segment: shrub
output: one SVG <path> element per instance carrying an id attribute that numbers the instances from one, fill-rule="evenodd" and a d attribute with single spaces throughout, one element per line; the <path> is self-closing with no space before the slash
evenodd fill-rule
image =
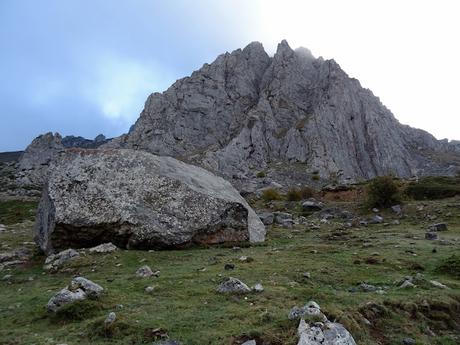
<path id="1" fill-rule="evenodd" d="M 300 188 L 300 191 L 302 199 L 307 199 L 315 196 L 315 190 L 307 186 L 304 186 Z"/>
<path id="2" fill-rule="evenodd" d="M 443 273 L 448 274 L 455 277 L 460 278 L 460 255 L 455 255 L 455 254 L 446 259 L 438 266 L 437 271 Z"/>
<path id="3" fill-rule="evenodd" d="M 286 196 L 287 200 L 290 201 L 298 201 L 302 200 L 302 194 L 300 189 L 296 188 L 290 188 L 287 193 Z"/>
<path id="4" fill-rule="evenodd" d="M 315 181 L 319 181 L 320 179 L 320 175 L 319 174 L 316 174 L 312 175 L 311 179 Z"/>
<path id="5" fill-rule="evenodd" d="M 392 205 L 400 203 L 401 199 L 398 185 L 391 176 L 381 176 L 373 179 L 369 184 L 367 188 L 367 203 L 369 207 L 388 207 Z"/>
<path id="6" fill-rule="evenodd" d="M 445 198 L 452 197 L 456 195 L 460 195 L 460 179 L 455 177 L 448 177 L 439 176 L 435 177 L 426 177 L 421 179 L 417 182 L 411 182 L 406 189 L 405 193 L 410 197 L 417 200 L 428 199 L 440 199 Z"/>
<path id="7" fill-rule="evenodd" d="M 261 171 L 257 173 L 256 176 L 258 178 L 262 178 L 266 177 L 266 173 L 263 171 Z"/>
<path id="8" fill-rule="evenodd" d="M 280 200 L 281 198 L 281 196 L 277 189 L 271 188 L 267 188 L 269 189 L 265 189 L 262 194 L 262 199 L 265 201 Z"/>

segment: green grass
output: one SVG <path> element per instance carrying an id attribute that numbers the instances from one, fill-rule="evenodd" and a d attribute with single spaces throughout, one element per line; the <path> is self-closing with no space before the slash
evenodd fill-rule
<path id="1" fill-rule="evenodd" d="M 460 308 L 460 278 L 438 270 L 439 266 L 459 251 L 460 217 L 455 211 L 460 204 L 458 200 L 452 199 L 436 203 L 427 201 L 424 212 L 435 214 L 449 223 L 449 230 L 440 234 L 441 238 L 450 241 L 452 245 L 441 245 L 423 238 L 425 228 L 429 221 L 421 220 L 416 202 L 405 206 L 406 216 L 398 226 L 373 225 L 366 228 L 342 229 L 341 223 L 322 224 L 320 230 L 312 231 L 302 225 L 294 229 L 270 228 L 265 244 L 243 248 L 238 251 L 223 247 L 198 248 L 164 251 L 119 251 L 105 255 L 85 255 L 57 273 L 44 273 L 42 268 L 44 257 L 36 256 L 25 266 L 1 273 L 14 275 L 9 283 L 0 280 L 0 344 L 136 344 L 149 343 L 166 335 L 187 345 L 210 344 L 222 345 L 239 344 L 245 339 L 256 338 L 270 344 L 297 344 L 296 322 L 288 320 L 287 315 L 293 305 L 301 306 L 311 299 L 317 301 L 330 319 L 342 322 L 350 331 L 359 345 L 401 344 L 403 338 L 409 336 L 424 344 L 457 345 Z M 49 315 L 44 307 L 51 296 L 65 286 L 77 273 L 105 287 L 105 294 L 98 300 L 75 304 L 56 316 Z M 265 292 L 244 296 L 228 296 L 217 294 L 214 288 L 226 276 L 236 277 L 251 285 L 261 282 Z M 422 271 L 427 279 L 437 280 L 449 286 L 449 291 L 426 286 L 410 290 L 398 290 L 393 283 L 407 275 Z M 31 241 L 31 222 L 8 226 L 16 234 L 0 233 L 0 243 L 18 247 L 22 241 Z M 350 288 L 364 281 L 385 288 L 385 294 L 349 292 Z M 162 272 L 158 278 L 139 279 L 134 277 L 135 270 L 145 263 Z M 118 318 L 112 329 L 106 329 L 102 322 L 110 311 L 115 311 Z M 253 258 L 253 262 L 243 263 L 237 259 L 243 255 Z M 225 263 L 235 263 L 235 271 L 224 271 Z M 143 290 L 150 285 L 155 287 L 155 292 L 149 296 Z M 437 334 L 434 338 L 427 335 L 427 326 Z M 389 211 L 383 216 L 390 221 L 395 216 Z M 311 272 L 311 279 L 304 278 L 302 272 Z M 373 265 L 366 263 L 368 258 L 375 258 Z M 363 320 L 364 316 L 372 323 L 369 327 Z M 349 208 L 358 207 L 348 203 Z M 374 303 L 376 310 L 368 303 Z"/>
<path id="2" fill-rule="evenodd" d="M 4 224 L 6 225 L 10 224 L 14 224 L 28 220 L 33 220 L 35 216 L 35 210 L 37 206 L 37 202 L 32 201 L 9 200 L 11 201 L 0 201 L 0 224 Z"/>
<path id="3" fill-rule="evenodd" d="M 451 197 L 458 195 L 460 195 L 460 177 L 452 177 L 440 176 L 438 177 L 426 177 L 421 179 L 417 182 L 411 182 L 407 187 L 405 192 L 408 196 L 417 200 L 432 199 L 439 199 Z"/>

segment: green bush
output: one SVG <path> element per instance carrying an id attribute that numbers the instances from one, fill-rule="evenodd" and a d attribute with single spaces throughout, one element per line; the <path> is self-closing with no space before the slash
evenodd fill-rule
<path id="1" fill-rule="evenodd" d="M 265 189 L 262 194 L 262 198 L 264 201 L 281 200 L 281 194 L 276 189 L 272 188 L 267 188 L 269 189 Z"/>
<path id="2" fill-rule="evenodd" d="M 294 187 L 289 189 L 286 195 L 286 199 L 289 201 L 298 201 L 306 199 L 313 197 L 315 193 L 313 189 L 307 186 L 305 186 L 298 188 Z"/>
<path id="3" fill-rule="evenodd" d="M 393 177 L 389 176 L 381 176 L 377 177 L 370 181 L 367 188 L 367 203 L 369 207 L 388 207 L 401 202 L 401 198 L 399 188 Z"/>
<path id="4" fill-rule="evenodd" d="M 257 173 L 256 176 L 258 178 L 262 178 L 266 177 L 266 173 L 263 171 L 261 171 Z"/>
<path id="5" fill-rule="evenodd" d="M 460 278 L 460 255 L 455 255 L 455 254 L 446 259 L 438 266 L 437 270 L 438 272 L 448 274 L 458 278 Z"/>
<path id="6" fill-rule="evenodd" d="M 439 199 L 451 197 L 458 195 L 460 195 L 460 178 L 456 177 L 436 176 L 432 177 L 426 177 L 421 179 L 417 182 L 411 182 L 407 187 L 405 193 L 410 197 L 417 200 L 430 199 Z"/>
<path id="7" fill-rule="evenodd" d="M 320 175 L 316 174 L 312 175 L 311 179 L 315 181 L 319 181 L 320 179 Z"/>
<path id="8" fill-rule="evenodd" d="M 315 196 L 315 190 L 307 186 L 304 186 L 300 188 L 300 192 L 302 197 L 302 199 L 307 199 Z"/>
<path id="9" fill-rule="evenodd" d="M 290 188 L 287 193 L 286 195 L 286 199 L 289 201 L 298 201 L 302 200 L 302 194 L 299 188 Z"/>

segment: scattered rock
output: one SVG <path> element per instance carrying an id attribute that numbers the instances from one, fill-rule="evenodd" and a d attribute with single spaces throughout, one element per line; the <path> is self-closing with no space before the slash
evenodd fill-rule
<path id="1" fill-rule="evenodd" d="M 383 223 L 384 219 L 384 218 L 378 215 L 374 215 L 369 222 L 371 224 L 378 224 Z"/>
<path id="2" fill-rule="evenodd" d="M 240 262 L 244 262 L 248 263 L 253 261 L 255 260 L 251 257 L 245 256 L 241 256 L 239 259 Z"/>
<path id="3" fill-rule="evenodd" d="M 109 243 L 105 243 L 89 249 L 89 252 L 92 253 L 109 253 L 114 251 L 117 250 L 117 247 L 113 244 L 110 242 Z"/>
<path id="4" fill-rule="evenodd" d="M 311 277 L 311 276 L 310 272 L 305 272 L 301 275 L 305 278 L 310 279 Z"/>
<path id="5" fill-rule="evenodd" d="M 65 250 L 64 250 L 56 254 L 53 254 L 47 257 L 45 261 L 44 269 L 49 271 L 53 271 L 57 270 L 63 266 L 63 265 L 71 260 L 78 258 L 81 255 L 75 250 L 70 248 Z"/>
<path id="6" fill-rule="evenodd" d="M 313 301 L 309 301 L 305 306 L 298 308 L 300 307 L 294 306 L 290 311 L 288 317 L 290 320 L 294 320 L 302 318 L 306 318 L 313 319 L 317 321 L 323 321 L 327 320 L 326 316 L 322 313 L 320 308 L 318 304 L 317 303 Z"/>
<path id="7" fill-rule="evenodd" d="M 433 232 L 434 231 L 447 231 L 448 229 L 447 224 L 445 223 L 437 223 L 429 226 L 429 231 Z"/>
<path id="8" fill-rule="evenodd" d="M 401 205 L 397 204 L 399 205 L 395 205 L 391 206 L 392 211 L 398 215 L 398 216 L 402 215 L 402 209 Z"/>
<path id="9" fill-rule="evenodd" d="M 77 289 L 82 289 L 88 297 L 92 298 L 96 298 L 100 296 L 103 291 L 103 288 L 99 285 L 95 283 L 90 280 L 83 277 L 75 277 L 71 282 L 68 288 L 72 291 L 79 290 Z"/>
<path id="10" fill-rule="evenodd" d="M 150 286 L 147 286 L 144 291 L 149 294 L 152 294 L 154 291 L 155 290 L 154 287 Z"/>
<path id="11" fill-rule="evenodd" d="M 417 286 L 410 281 L 411 280 L 406 280 L 398 287 L 401 289 L 411 289 L 416 287 Z"/>
<path id="12" fill-rule="evenodd" d="M 404 345 L 415 345 L 416 343 L 416 341 L 414 339 L 410 338 L 404 338 L 402 342 L 403 344 Z"/>
<path id="13" fill-rule="evenodd" d="M 240 345 L 257 345 L 255 340 L 250 340 L 246 341 L 242 344 Z"/>
<path id="14" fill-rule="evenodd" d="M 375 292 L 378 288 L 376 286 L 362 282 L 358 287 L 359 289 L 360 290 L 364 292 Z"/>
<path id="15" fill-rule="evenodd" d="M 259 217 L 264 225 L 269 225 L 273 224 L 274 220 L 274 214 L 272 213 L 267 213 L 269 212 L 265 213 L 259 214 Z"/>
<path id="16" fill-rule="evenodd" d="M 252 286 L 252 291 L 258 293 L 263 292 L 264 290 L 263 286 L 261 285 L 263 284 L 257 283 L 256 286 L 255 284 L 253 288 Z"/>
<path id="17" fill-rule="evenodd" d="M 425 235 L 425 239 L 428 240 L 438 240 L 438 234 L 434 232 L 426 232 Z"/>
<path id="18" fill-rule="evenodd" d="M 235 267 L 235 265 L 231 263 L 227 263 L 226 265 L 225 263 L 224 269 L 227 270 L 233 270 Z"/>
<path id="19" fill-rule="evenodd" d="M 107 317 L 104 321 L 104 322 L 105 327 L 110 327 L 114 323 L 116 319 L 116 315 L 115 312 L 110 312 Z"/>
<path id="20" fill-rule="evenodd" d="M 103 291 L 103 288 L 97 284 L 85 278 L 81 277 L 77 277 L 72 280 L 68 287 L 64 288 L 51 298 L 47 304 L 47 309 L 51 312 L 55 312 L 59 310 L 62 306 L 81 300 L 88 298 L 96 298 L 100 296 Z"/>
<path id="21" fill-rule="evenodd" d="M 315 199 L 311 198 L 301 204 L 303 210 L 309 212 L 320 211 L 324 206 L 324 204 L 323 203 L 318 201 Z"/>
<path id="22" fill-rule="evenodd" d="M 245 294 L 251 292 L 251 289 L 244 283 L 238 279 L 237 278 L 229 277 L 224 280 L 217 288 L 217 292 L 219 293 L 228 294 L 226 293 L 233 294 Z"/>
<path id="23" fill-rule="evenodd" d="M 299 323 L 298 330 L 299 340 L 298 345 L 357 345 L 351 335 L 341 323 L 330 322 L 320 311 L 324 319 L 320 322 L 312 320 L 305 321 L 303 317 Z M 315 307 L 316 310 L 320 310 L 319 306 L 315 303 L 317 307 Z"/>
<path id="24" fill-rule="evenodd" d="M 274 222 L 278 224 L 282 224 L 286 222 L 290 222 L 294 220 L 293 219 L 292 214 L 284 212 L 275 212 L 274 215 Z"/>
<path id="25" fill-rule="evenodd" d="M 145 265 L 141 267 L 136 271 L 136 276 L 141 278 L 145 278 L 150 277 L 155 275 L 155 274 L 152 270 L 148 265 Z"/>
<path id="26" fill-rule="evenodd" d="M 431 280 L 429 281 L 432 286 L 443 289 L 449 289 L 449 287 L 439 282 L 434 280 Z"/>

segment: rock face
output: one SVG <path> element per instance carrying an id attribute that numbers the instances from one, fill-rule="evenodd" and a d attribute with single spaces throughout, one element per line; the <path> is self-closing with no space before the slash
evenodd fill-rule
<path id="1" fill-rule="evenodd" d="M 439 141 L 426 132 L 400 124 L 391 113 L 372 92 L 362 87 L 358 80 L 349 77 L 335 61 L 316 58 L 305 48 L 291 49 L 287 42 L 282 41 L 273 57 L 269 57 L 260 43 L 251 43 L 245 48 L 221 55 L 212 64 L 206 64 L 190 76 L 177 81 L 167 91 L 150 95 L 138 120 L 130 132 L 111 142 L 112 147 L 134 148 L 193 162 L 227 177 L 242 180 L 254 178 L 257 172 L 263 170 L 281 182 L 310 181 L 313 173 L 318 177 L 342 181 L 359 180 L 392 173 L 402 177 L 425 174 L 453 174 L 460 165 L 458 144 Z"/>
<path id="2" fill-rule="evenodd" d="M 23 186 L 26 185 L 42 187 L 47 179 L 49 166 L 51 162 L 57 159 L 60 153 L 63 153 L 66 148 L 96 148 L 104 144 L 109 143 L 111 139 L 106 139 L 104 135 L 100 134 L 93 140 L 82 138 L 84 137 L 68 136 L 62 138 L 60 134 L 48 132 L 35 138 L 22 154 L 19 160 L 18 175 L 18 183 Z"/>
<path id="3" fill-rule="evenodd" d="M 54 134 L 50 132 L 39 136 L 33 140 L 31 144 L 27 147 L 20 159 L 19 164 L 19 180 L 21 185 L 42 186 L 45 182 L 48 174 L 48 170 L 50 163 L 58 157 L 59 153 L 63 152 L 65 148 L 62 143 L 62 138 L 58 133 Z"/>
<path id="4" fill-rule="evenodd" d="M 201 168 L 189 165 L 173 158 L 156 156 L 146 152 L 130 150 L 85 150 L 73 149 L 67 151 L 52 165 L 47 185 L 44 189 L 37 213 L 35 229 L 35 240 L 42 250 L 49 253 L 61 248 L 91 247 L 102 243 L 111 242 L 121 248 L 144 248 L 180 247 L 192 244 L 212 244 L 243 241 L 259 242 L 264 240 L 265 227 L 255 213 L 230 183 Z"/>

